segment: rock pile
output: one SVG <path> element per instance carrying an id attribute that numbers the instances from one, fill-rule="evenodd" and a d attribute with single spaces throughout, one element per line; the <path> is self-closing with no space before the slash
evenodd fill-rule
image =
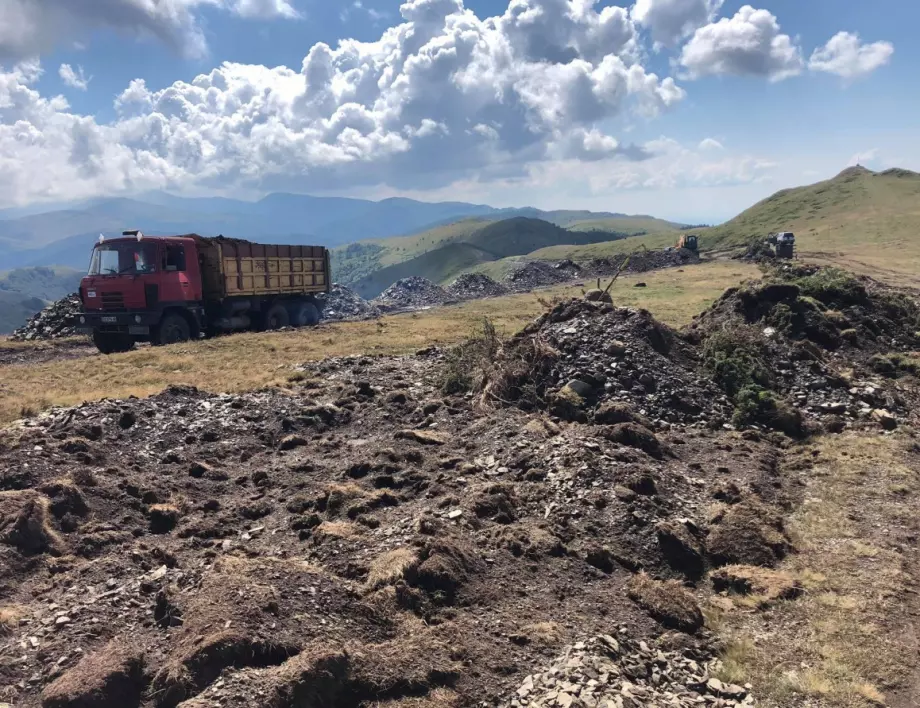
<path id="1" fill-rule="evenodd" d="M 676 650 L 649 646 L 646 642 L 629 640 L 625 627 L 616 636 L 604 635 L 572 645 L 547 670 L 526 677 L 514 696 L 502 704 L 502 708 L 640 708 L 648 706 L 667 706 L 677 708 L 754 706 L 754 701 L 747 688 L 723 682 L 711 675 L 719 663 L 698 649 Z M 669 638 L 666 634 L 657 644 L 666 647 Z"/>
<path id="2" fill-rule="evenodd" d="M 10 338 L 14 341 L 48 340 L 73 336 L 75 332 L 69 321 L 81 312 L 82 307 L 78 294 L 72 294 L 53 303 L 32 317 L 21 327 L 13 332 Z"/>
<path id="3" fill-rule="evenodd" d="M 611 404 L 628 404 L 639 415 L 669 423 L 703 423 L 720 425 L 728 421 L 732 410 L 728 398 L 698 369 L 697 354 L 674 331 L 658 322 L 647 312 L 580 300 L 573 300 L 560 304 L 527 327 L 512 339 L 499 363 L 499 377 L 507 377 L 494 383 L 503 391 L 498 398 L 548 407 L 555 415 L 572 420 L 587 420 L 592 414 L 596 417 Z M 524 361 L 527 370 L 518 370 Z"/>
<path id="4" fill-rule="evenodd" d="M 461 275 L 445 288 L 448 295 L 455 299 L 462 300 L 492 297 L 497 297 L 508 293 L 508 288 L 484 274 L 478 273 L 467 273 Z"/>
<path id="5" fill-rule="evenodd" d="M 361 297 L 355 292 L 346 286 L 334 282 L 330 293 L 319 296 L 323 304 L 322 311 L 323 319 L 330 320 L 365 319 L 376 317 L 380 314 L 379 310 Z"/>
<path id="6" fill-rule="evenodd" d="M 442 288 L 425 278 L 417 276 L 413 276 L 399 280 L 384 291 L 371 303 L 387 310 L 406 308 L 421 308 L 445 304 L 451 300 L 450 295 Z"/>
<path id="7" fill-rule="evenodd" d="M 524 261 L 515 264 L 511 272 L 507 274 L 503 280 L 504 284 L 512 291 L 521 292 L 537 288 L 549 286 L 565 282 L 575 277 L 566 269 L 557 270 L 547 261 Z"/>

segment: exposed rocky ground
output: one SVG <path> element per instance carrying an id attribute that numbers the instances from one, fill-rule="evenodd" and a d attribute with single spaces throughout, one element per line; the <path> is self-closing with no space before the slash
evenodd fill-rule
<path id="1" fill-rule="evenodd" d="M 21 327 L 17 329 L 11 334 L 10 339 L 16 341 L 47 340 L 74 336 L 75 332 L 72 326 L 68 326 L 70 319 L 81 312 L 81 303 L 77 294 L 72 294 L 53 303 L 32 317 Z"/>
<path id="2" fill-rule="evenodd" d="M 443 288 L 422 277 L 415 276 L 399 280 L 388 288 L 371 302 L 385 311 L 391 311 L 395 309 L 412 309 L 442 305 L 451 300 L 450 296 Z"/>
<path id="3" fill-rule="evenodd" d="M 108 400 L 52 411 L 2 432 L 0 450 L 0 700 L 18 706 L 276 706 L 427 708 L 478 706 L 731 706 L 755 704 L 751 689 L 718 680 L 719 641 L 706 629 L 701 609 L 713 592 L 756 593 L 774 565 L 796 549 L 783 515 L 802 500 L 797 475 L 807 471 L 807 459 L 786 463 L 797 436 L 862 425 L 878 433 L 916 421 L 911 348 L 916 346 L 917 305 L 886 289 L 823 272 L 778 274 L 770 281 L 729 292 L 685 332 L 672 331 L 645 313 L 582 300 L 561 303 L 506 343 L 488 333 L 454 350 L 425 349 L 413 356 L 332 359 L 301 366 L 292 386 L 226 396 L 176 386 L 148 399 Z M 849 388 L 802 386 L 818 377 L 846 377 Z M 819 404 L 828 389 L 849 397 L 842 411 Z M 776 599 L 794 599 L 800 588 L 771 579 Z M 720 337 L 744 331 L 746 338 L 726 350 Z M 859 412 L 869 386 L 875 395 L 869 415 Z M 839 338 L 830 337 L 817 313 L 836 324 Z"/>
<path id="4" fill-rule="evenodd" d="M 322 315 L 324 320 L 343 320 L 366 319 L 377 317 L 381 313 L 378 309 L 348 287 L 337 283 L 333 283 L 330 293 L 319 296 L 322 303 Z"/>
<path id="5" fill-rule="evenodd" d="M 444 289 L 451 298 L 459 300 L 464 300 L 491 297 L 497 297 L 508 293 L 508 288 L 484 274 L 478 273 L 468 273 L 461 275 Z"/>
<path id="6" fill-rule="evenodd" d="M 574 275 L 571 270 L 554 268 L 552 264 L 546 261 L 522 261 L 514 264 L 511 271 L 504 277 L 503 284 L 513 291 L 521 292 L 566 282 L 579 275 Z"/>

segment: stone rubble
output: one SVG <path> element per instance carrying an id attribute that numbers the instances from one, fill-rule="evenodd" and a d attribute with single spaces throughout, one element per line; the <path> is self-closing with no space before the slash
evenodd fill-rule
<path id="1" fill-rule="evenodd" d="M 655 648 L 644 641 L 632 641 L 623 627 L 616 636 L 604 635 L 573 644 L 545 671 L 527 676 L 513 696 L 500 704 L 502 708 L 695 708 L 703 706 L 721 708 L 756 705 L 748 688 L 723 682 L 714 676 L 720 664 L 697 648 L 680 651 Z"/>
<path id="2" fill-rule="evenodd" d="M 425 278 L 417 276 L 413 276 L 399 280 L 388 288 L 371 303 L 387 311 L 403 308 L 420 308 L 442 305 L 452 300 L 448 293 L 442 288 Z"/>
<path id="3" fill-rule="evenodd" d="M 446 288 L 446 292 L 452 297 L 459 300 L 464 300 L 481 298 L 496 297 L 506 294 L 508 290 L 506 286 L 481 273 L 466 273 L 461 275 Z"/>
<path id="4" fill-rule="evenodd" d="M 9 338 L 14 341 L 31 341 L 57 339 L 74 336 L 75 332 L 71 322 L 72 318 L 81 312 L 81 303 L 77 294 L 71 294 L 53 303 L 32 317 L 21 327 L 15 330 Z"/>
<path id="5" fill-rule="evenodd" d="M 330 293 L 319 296 L 319 300 L 322 304 L 322 319 L 335 321 L 339 320 L 370 319 L 380 315 L 379 309 L 365 300 L 350 288 L 338 283 L 333 283 Z"/>

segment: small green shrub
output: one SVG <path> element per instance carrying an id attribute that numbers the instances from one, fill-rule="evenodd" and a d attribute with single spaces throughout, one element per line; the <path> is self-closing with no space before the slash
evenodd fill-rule
<path id="1" fill-rule="evenodd" d="M 737 426 L 760 424 L 785 433 L 792 437 L 803 437 L 805 432 L 803 420 L 800 412 L 778 397 L 771 391 L 752 385 L 741 390 L 735 398 L 736 407 L 732 422 Z"/>
<path id="2" fill-rule="evenodd" d="M 708 338 L 704 344 L 703 351 L 704 364 L 716 382 L 733 398 L 747 387 L 755 385 L 767 388 L 770 384 L 769 369 L 764 360 L 762 346 L 750 330 L 725 330 L 717 332 Z"/>

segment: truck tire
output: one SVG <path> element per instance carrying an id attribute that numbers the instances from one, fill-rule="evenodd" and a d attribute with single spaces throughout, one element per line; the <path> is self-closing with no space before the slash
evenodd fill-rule
<path id="1" fill-rule="evenodd" d="M 170 313 L 163 317 L 159 325 L 156 328 L 151 342 L 155 345 L 164 345 L 188 341 L 191 337 L 191 331 L 188 321 L 181 315 L 177 313 Z"/>
<path id="2" fill-rule="evenodd" d="M 92 337 L 94 344 L 101 353 L 106 355 L 115 353 L 131 351 L 135 345 L 134 340 L 128 335 L 124 334 L 96 332 L 94 331 Z"/>
<path id="3" fill-rule="evenodd" d="M 307 299 L 302 301 L 297 301 L 291 305 L 290 314 L 290 322 L 293 327 L 300 327 L 315 326 L 320 320 L 320 314 L 319 310 L 315 304 Z"/>
<path id="4" fill-rule="evenodd" d="M 264 316 L 264 330 L 276 330 L 289 325 L 291 320 L 287 308 L 281 303 L 276 303 L 270 307 Z"/>

